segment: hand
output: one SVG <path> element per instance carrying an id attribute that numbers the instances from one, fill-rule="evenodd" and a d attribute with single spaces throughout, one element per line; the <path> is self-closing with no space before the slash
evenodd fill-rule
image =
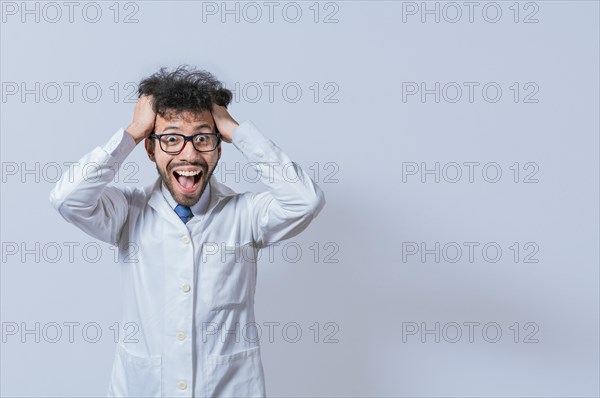
<path id="1" fill-rule="evenodd" d="M 144 95 L 138 99 L 135 107 L 133 120 L 126 130 L 134 139 L 137 144 L 148 136 L 154 129 L 156 118 L 156 114 L 153 110 L 152 106 L 153 100 L 153 96 Z"/>
<path id="2" fill-rule="evenodd" d="M 228 143 L 232 142 L 233 133 L 239 125 L 232 117 L 224 106 L 218 105 L 215 103 L 213 103 L 211 113 L 215 122 L 216 127 L 221 134 L 221 139 Z"/>

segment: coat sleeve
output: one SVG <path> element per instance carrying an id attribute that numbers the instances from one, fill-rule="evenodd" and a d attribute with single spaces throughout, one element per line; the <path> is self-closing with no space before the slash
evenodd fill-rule
<path id="1" fill-rule="evenodd" d="M 309 224 L 320 212 L 325 204 L 324 193 L 297 164 L 292 161 L 278 146 L 262 134 L 252 122 L 246 120 L 234 132 L 232 142 L 256 169 L 262 181 L 267 187 L 267 191 L 250 195 L 250 202 L 253 240 L 260 249 L 276 242 L 294 237 L 307 228 Z"/>
<path id="2" fill-rule="evenodd" d="M 122 162 L 135 147 L 135 142 L 132 137 L 121 128 L 103 147 L 97 147 L 84 156 L 64 173 L 51 192 L 49 198 L 51 203 L 64 219 L 73 224 L 89 235 L 109 244 L 114 244 L 118 241 L 129 210 L 129 196 L 127 192 L 115 187 L 107 185 L 112 181 Z"/>

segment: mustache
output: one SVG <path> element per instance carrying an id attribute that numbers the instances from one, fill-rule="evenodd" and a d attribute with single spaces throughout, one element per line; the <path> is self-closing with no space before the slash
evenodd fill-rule
<path id="1" fill-rule="evenodd" d="M 202 168 L 205 173 L 208 169 L 208 165 L 207 163 L 195 162 L 180 162 L 182 163 L 178 163 L 169 165 L 168 171 L 170 172 L 175 168 L 185 166 L 194 166 Z"/>

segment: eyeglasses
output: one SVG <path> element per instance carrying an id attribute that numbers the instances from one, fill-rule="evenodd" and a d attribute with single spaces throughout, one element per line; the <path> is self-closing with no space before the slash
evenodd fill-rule
<path id="1" fill-rule="evenodd" d="M 221 141 L 221 136 L 219 132 L 215 133 L 201 133 L 191 136 L 187 136 L 180 134 L 173 133 L 165 134 L 155 134 L 153 133 L 149 135 L 149 139 L 157 139 L 162 150 L 168 154 L 176 155 L 182 152 L 188 141 L 191 141 L 194 148 L 200 152 L 209 152 L 215 150 Z"/>

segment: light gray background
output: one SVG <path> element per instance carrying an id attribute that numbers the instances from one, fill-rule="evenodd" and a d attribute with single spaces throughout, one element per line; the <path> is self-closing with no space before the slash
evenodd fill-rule
<path id="1" fill-rule="evenodd" d="M 187 63 L 209 70 L 228 85 L 279 82 L 272 103 L 265 85 L 262 99 L 252 103 L 251 91 L 228 108 L 239 122 L 249 119 L 305 169 L 319 162 L 319 182 L 328 203 L 313 224 L 293 241 L 304 250 L 298 263 L 287 262 L 276 248 L 274 261 L 260 261 L 256 301 L 257 323 L 280 322 L 272 341 L 261 339 L 268 394 L 274 396 L 599 396 L 598 200 L 599 8 L 596 1 L 539 1 L 519 4 L 519 23 L 514 23 L 513 2 L 498 2 L 503 17 L 496 23 L 487 22 L 480 11 L 488 2 L 478 2 L 472 24 L 465 13 L 457 24 L 407 15 L 403 23 L 403 1 L 354 1 L 320 2 L 319 23 L 313 22 L 315 2 L 297 2 L 304 13 L 297 24 L 283 20 L 281 1 L 270 24 L 265 5 L 260 22 L 209 15 L 203 22 L 202 2 L 137 2 L 136 23 L 122 23 L 125 14 L 136 10 L 120 3 L 119 23 L 113 23 L 112 2 L 98 2 L 104 14 L 97 23 L 86 22 L 80 13 L 86 2 L 80 2 L 71 24 L 64 6 L 62 19 L 55 23 L 5 14 L 1 30 L 1 82 L 21 84 L 79 82 L 72 104 L 65 89 L 57 102 L 10 94 L 1 102 L 2 219 L 1 310 L 3 324 L 98 323 L 104 334 L 98 343 L 85 342 L 78 327 L 72 343 L 65 334 L 58 343 L 7 335 L 1 346 L 1 395 L 6 396 L 105 396 L 115 346 L 109 326 L 119 320 L 118 269 L 106 244 L 98 262 L 85 261 L 81 247 L 95 241 L 61 219 L 48 203 L 55 163 L 74 162 L 130 122 L 134 105 L 123 100 L 128 82 L 137 82 L 162 67 Z M 421 181 L 419 175 L 402 178 L 403 162 L 434 163 L 497 162 L 504 174 L 498 183 L 484 181 L 480 165 L 471 184 L 465 174 L 458 183 Z M 402 101 L 402 82 L 480 83 L 472 104 L 465 95 L 457 103 L 414 96 Z M 403 262 L 403 242 L 480 243 L 474 262 L 469 262 L 466 251 L 457 263 L 414 256 Z M 461 340 L 452 344 L 453 328 L 436 343 L 433 335 L 403 336 L 403 322 L 429 327 L 479 322 L 472 343 L 464 326 Z M 154 181 L 156 170 L 138 147 L 127 161 L 139 165 L 133 176 L 140 187 Z M 56 252 L 37 252 L 42 258 L 6 254 L 10 242 L 30 248 L 59 245 L 65 250 L 55 263 L 46 260 Z M 536 103 L 513 102 L 512 83 L 537 83 Z M 315 102 L 310 87 L 317 81 L 321 88 L 330 81 L 338 86 L 337 103 Z M 511 164 L 536 163 L 538 183 L 524 183 L 525 169 L 515 184 Z M 494 81 L 504 89 L 501 99 L 493 104 L 482 99 L 480 87 Z M 238 191 L 263 191 L 264 185 L 226 175 L 225 182 Z M 481 245 L 496 241 L 504 251 L 495 264 L 481 258 Z M 296 103 L 283 99 L 281 86 L 295 81 L 304 91 Z M 81 87 L 93 81 L 104 90 L 95 104 L 82 98 Z M 503 333 L 498 343 L 486 342 L 481 325 L 497 322 Z M 287 342 L 281 328 L 292 321 L 301 326 L 302 338 L 296 343 Z M 223 163 L 245 162 L 233 146 L 224 144 Z M 538 245 L 537 263 L 523 263 L 526 242 Z M 327 241 L 337 245 L 336 263 L 324 263 Z M 39 173 L 12 175 L 10 165 L 33 168 L 39 162 Z M 326 322 L 335 322 L 337 343 L 326 343 Z M 525 343 L 527 322 L 537 325 L 536 343 Z M 72 264 L 64 242 L 78 242 Z M 513 262 L 512 242 L 521 245 L 521 261 Z M 537 5 L 537 23 L 522 23 Z M 109 87 L 117 81 L 121 87 L 118 103 Z M 321 249 L 315 264 L 310 246 L 316 241 Z M 511 326 L 517 321 L 521 330 L 516 344 Z M 323 23 L 324 16 L 333 12 L 337 22 Z M 312 326 L 317 321 L 320 332 L 315 344 Z M 322 180 L 334 169 L 336 182 Z"/>

